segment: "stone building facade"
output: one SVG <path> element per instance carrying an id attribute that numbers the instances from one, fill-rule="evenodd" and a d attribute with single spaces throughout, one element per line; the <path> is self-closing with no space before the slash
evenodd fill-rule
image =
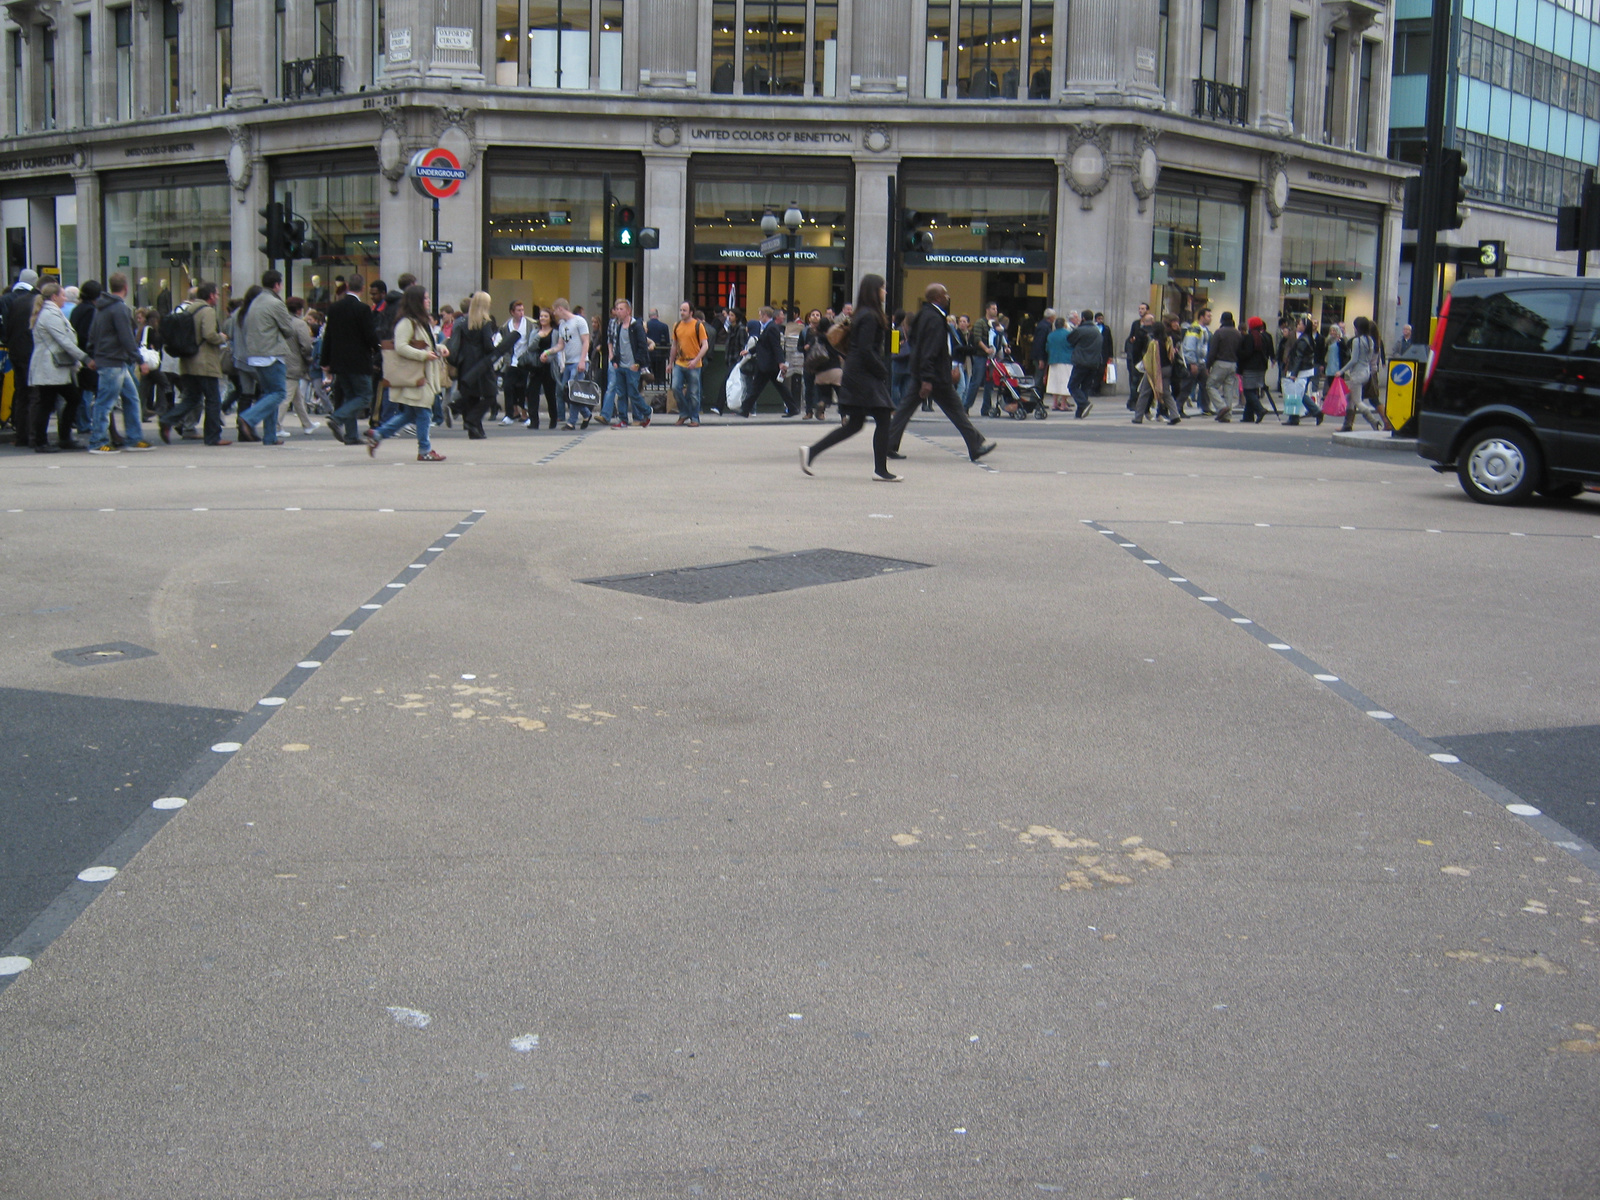
<path id="1" fill-rule="evenodd" d="M 1175 310 L 1209 304 L 1245 315 L 1374 316 L 1385 331 L 1395 324 L 1403 169 L 1384 158 L 1390 72 L 1385 0 L 216 0 L 5 0 L 0 204 L 7 272 L 47 265 L 69 282 L 124 269 L 143 303 L 159 303 L 205 276 L 240 289 L 264 268 L 259 209 L 284 198 L 309 221 L 318 257 L 295 263 L 289 290 L 317 301 L 339 274 L 428 276 L 419 241 L 432 235 L 432 210 L 404 176 L 413 152 L 443 145 L 468 172 L 459 194 L 441 204 L 443 302 L 486 286 L 497 300 L 600 302 L 602 178 L 638 225 L 659 229 L 659 248 L 622 253 L 613 284 L 650 307 L 843 303 L 864 273 L 889 272 L 903 296 L 940 277 L 963 312 L 993 301 L 1023 328 L 1047 305 L 1100 308 L 1121 325 L 1140 301 Z M 800 213 L 793 255 L 762 256 L 762 216 Z"/>

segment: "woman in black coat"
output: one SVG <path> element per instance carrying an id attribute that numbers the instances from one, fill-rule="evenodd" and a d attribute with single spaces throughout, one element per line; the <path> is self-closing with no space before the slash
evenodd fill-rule
<path id="1" fill-rule="evenodd" d="M 882 353 L 889 324 L 883 306 L 887 293 L 884 278 L 871 273 L 863 278 L 845 338 L 847 347 L 838 394 L 842 424 L 812 446 L 799 448 L 801 470 L 812 476 L 811 462 L 826 449 L 860 432 L 868 415 L 875 421 L 873 448 L 875 464 L 873 480 L 898 483 L 902 477 L 889 472 L 887 457 L 893 408 L 889 392 L 890 374 Z"/>

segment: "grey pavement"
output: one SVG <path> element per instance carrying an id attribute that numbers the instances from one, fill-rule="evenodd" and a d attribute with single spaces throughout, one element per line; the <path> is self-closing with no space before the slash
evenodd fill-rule
<path id="1" fill-rule="evenodd" d="M 487 442 L 440 435 L 445 465 L 419 465 L 404 438 L 377 455 L 298 435 L 284 448 L 179 446 L 103 461 L 5 451 L 0 459 L 0 718 L 15 775 L 0 816 L 42 849 L 0 859 L 18 928 L 0 954 L 32 959 L 0 992 L 0 1196 L 35 1199 L 239 1197 L 1585 1197 L 1600 1181 L 1600 879 L 1588 868 L 1596 749 L 1600 496 L 1505 511 L 1477 506 L 1409 455 L 1332 445 L 1329 427 L 1133 426 L 1111 397 L 1086 421 L 984 422 L 1001 447 L 978 468 L 938 414 L 912 422 L 902 485 L 872 483 L 866 434 L 797 471 L 794 447 L 822 434 L 815 422 L 769 420 L 573 434 L 493 428 Z M 818 549 L 928 564 L 926 568 L 712 603 L 682 604 L 578 582 Z M 1485 775 L 1488 792 L 1349 700 L 1353 693 Z M 70 666 L 52 653 L 116 641 L 155 651 L 145 658 Z M 204 748 L 229 713 L 246 715 L 237 752 Z M 1560 807 L 1537 819 L 1508 813 L 1504 789 Z M 95 822 L 65 815 L 64 791 L 100 804 Z M 100 884 L 72 878 L 95 865 L 121 868 Z"/>

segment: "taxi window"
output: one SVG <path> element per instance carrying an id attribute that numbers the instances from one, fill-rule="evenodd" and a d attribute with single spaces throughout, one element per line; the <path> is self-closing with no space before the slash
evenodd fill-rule
<path id="1" fill-rule="evenodd" d="M 1483 298 L 1465 324 L 1455 343 L 1457 347 L 1476 350 L 1533 354 L 1562 354 L 1570 351 L 1574 294 L 1571 290 L 1529 290 L 1503 292 Z"/>

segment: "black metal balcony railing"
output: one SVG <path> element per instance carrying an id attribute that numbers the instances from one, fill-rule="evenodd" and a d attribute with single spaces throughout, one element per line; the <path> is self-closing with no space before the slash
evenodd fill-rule
<path id="1" fill-rule="evenodd" d="M 1193 82 L 1194 91 L 1193 116 L 1243 125 L 1248 121 L 1246 93 L 1242 88 L 1210 80 L 1197 78 Z"/>
<path id="2" fill-rule="evenodd" d="M 314 96 L 340 94 L 343 60 L 342 56 L 326 56 L 287 62 L 283 66 L 282 95 L 283 99 L 297 99 Z"/>

